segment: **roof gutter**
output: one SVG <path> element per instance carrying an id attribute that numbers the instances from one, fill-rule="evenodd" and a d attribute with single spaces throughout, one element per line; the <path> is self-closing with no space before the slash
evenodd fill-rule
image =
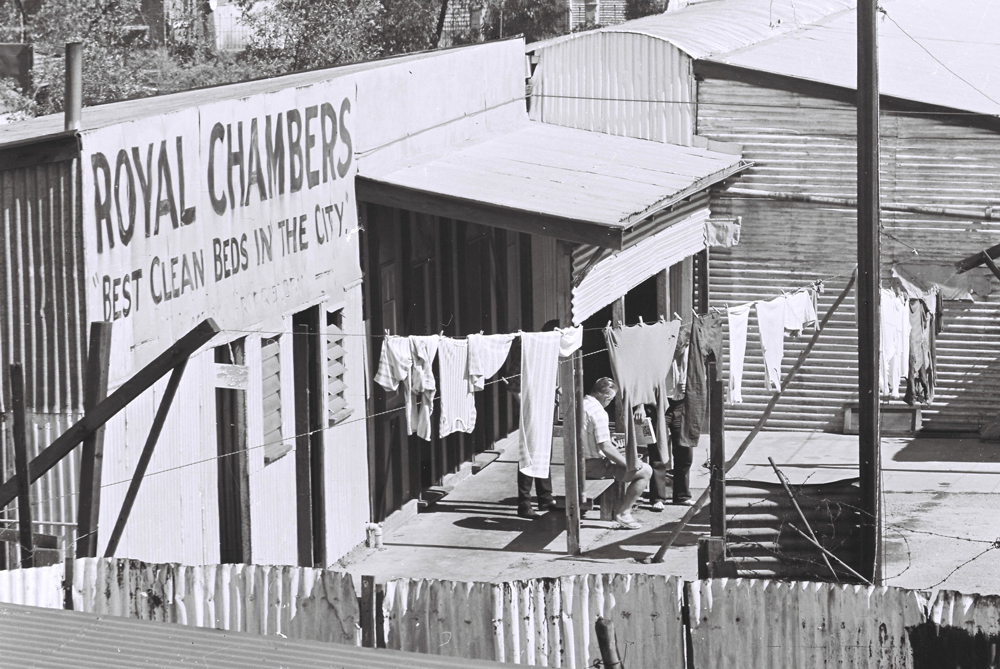
<path id="1" fill-rule="evenodd" d="M 759 198 L 786 201 L 828 205 L 847 208 L 856 208 L 858 203 L 856 198 L 825 196 L 786 192 L 770 191 L 733 187 L 723 191 L 724 194 L 744 198 Z M 897 204 L 890 204 L 882 203 L 881 211 L 919 214 L 968 220 L 1000 220 L 1000 212 L 994 212 L 994 207 L 987 207 L 983 209 L 964 209 L 944 208 L 919 205 Z"/>

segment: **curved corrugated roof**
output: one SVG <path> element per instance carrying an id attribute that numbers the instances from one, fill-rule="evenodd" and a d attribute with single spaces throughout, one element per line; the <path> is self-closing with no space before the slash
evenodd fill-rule
<path id="1" fill-rule="evenodd" d="M 886 14 L 878 23 L 879 57 L 879 84 L 882 95 L 994 116 L 1000 115 L 1000 76 L 996 65 L 1000 60 L 1000 36 L 996 33 L 1000 22 L 1000 3 L 977 0 L 883 0 L 880 4 Z M 707 59 L 719 63 L 852 89 L 856 88 L 856 12 L 846 12 L 775 39 Z"/>
<path id="2" fill-rule="evenodd" d="M 604 32 L 635 32 L 666 40 L 693 58 L 702 59 L 717 54 L 726 53 L 800 29 L 835 13 L 856 7 L 856 0 L 697 0 L 683 8 L 599 29 Z M 582 37 L 596 31 L 588 31 L 560 37 L 528 45 L 527 51 L 537 51 L 555 43 Z"/>

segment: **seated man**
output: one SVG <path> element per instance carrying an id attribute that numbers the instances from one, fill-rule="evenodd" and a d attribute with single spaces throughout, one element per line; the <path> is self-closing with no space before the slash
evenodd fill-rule
<path id="1" fill-rule="evenodd" d="M 621 508 L 613 515 L 620 527 L 627 529 L 641 529 L 641 524 L 635 520 L 631 513 L 632 507 L 646 489 L 652 474 L 651 466 L 640 461 L 637 470 L 629 470 L 624 456 L 611 441 L 608 417 L 605 409 L 617 394 L 618 390 L 613 380 L 606 377 L 599 378 L 583 401 L 584 421 L 582 433 L 582 447 L 585 459 L 586 478 L 591 480 L 602 479 L 613 479 L 619 482 L 628 483 Z"/>

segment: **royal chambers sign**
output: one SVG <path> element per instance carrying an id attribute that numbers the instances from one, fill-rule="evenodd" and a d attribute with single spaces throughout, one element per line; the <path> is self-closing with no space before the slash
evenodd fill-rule
<path id="1" fill-rule="evenodd" d="M 135 364 L 146 361 L 204 318 L 213 317 L 224 330 L 258 326 L 360 279 L 354 185 L 354 129 L 355 101 L 353 81 L 343 80 L 199 106 L 83 133 L 83 197 L 89 319 L 114 321 L 134 351 L 149 349 Z"/>

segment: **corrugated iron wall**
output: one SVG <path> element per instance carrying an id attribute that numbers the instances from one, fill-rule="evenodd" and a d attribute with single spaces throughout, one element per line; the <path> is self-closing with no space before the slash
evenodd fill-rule
<path id="1" fill-rule="evenodd" d="M 895 588 L 847 586 L 822 583 L 803 583 L 737 579 L 719 579 L 684 584 L 687 589 L 695 667 L 716 669 L 743 669 L 747 667 L 766 667 L 770 669 L 800 669 L 806 667 L 824 667 L 905 669 L 915 666 L 907 634 L 907 628 L 920 624 L 925 618 L 926 598 L 917 592 Z"/>
<path id="2" fill-rule="evenodd" d="M 29 569 L 16 569 L 0 570 L 0 602 L 48 608 L 63 608 L 64 602 L 62 583 L 65 565 L 61 563 L 49 566 Z"/>
<path id="3" fill-rule="evenodd" d="M 614 622 L 619 652 L 634 667 L 684 666 L 684 639 L 681 626 L 682 582 L 676 577 L 640 574 L 593 574 L 503 583 L 472 583 L 404 578 L 387 583 L 383 606 L 386 644 L 393 649 L 521 664 L 562 667 L 589 667 L 601 658 L 594 625 L 599 615 Z"/>
<path id="4" fill-rule="evenodd" d="M 538 62 L 532 75 L 529 116 L 532 120 L 617 135 L 691 146 L 696 112 L 694 80 L 690 58 L 664 40 L 633 33 L 591 32 L 549 46 L 536 52 Z"/>
<path id="5" fill-rule="evenodd" d="M 83 241 L 80 219 L 80 188 L 78 162 L 72 160 L 0 171 L 0 380 L 0 414 L 10 409 L 8 366 L 14 362 L 24 365 L 29 457 L 35 456 L 80 416 L 83 398 L 83 370 L 86 353 Z M 72 545 L 76 506 L 75 490 L 79 456 L 74 453 L 31 487 L 35 531 L 57 535 Z M 0 472 L 4 480 L 13 475 L 13 457 L 9 419 L 0 426 Z M 16 519 L 16 504 L 0 512 L 5 519 Z M 7 544 L 0 544 L 0 549 L 8 550 L 11 565 L 16 563 L 16 555 Z"/>
<path id="6" fill-rule="evenodd" d="M 856 117 L 852 105 L 737 82 L 709 79 L 699 83 L 698 133 L 713 139 L 743 144 L 745 158 L 755 163 L 740 179 L 740 188 L 844 197 L 856 196 Z M 856 261 L 856 215 L 853 209 L 732 196 L 723 191 L 712 198 L 712 216 L 743 216 L 741 244 L 729 250 L 711 250 L 711 303 L 718 307 L 769 298 L 826 277 L 827 293 L 820 298 L 821 314 L 841 290 Z M 948 124 L 936 118 L 886 111 L 882 117 L 882 202 L 982 209 L 1000 200 L 1000 134 Z M 995 421 L 1000 390 L 1000 294 L 995 293 L 983 302 L 945 302 L 944 330 L 938 339 L 938 390 L 934 405 L 924 411 L 926 429 L 976 431 Z M 852 297 L 842 306 L 768 423 L 769 428 L 841 430 L 844 405 L 856 399 L 856 328 Z M 883 277 L 886 281 L 895 262 L 929 262 L 949 264 L 1000 241 L 997 223 L 920 215 L 884 213 Z M 765 388 L 755 317 L 752 313 L 743 383 L 745 403 L 727 409 L 728 428 L 748 428 L 757 419 L 771 395 Z M 789 368 L 808 337 L 786 340 L 785 371 Z"/>

